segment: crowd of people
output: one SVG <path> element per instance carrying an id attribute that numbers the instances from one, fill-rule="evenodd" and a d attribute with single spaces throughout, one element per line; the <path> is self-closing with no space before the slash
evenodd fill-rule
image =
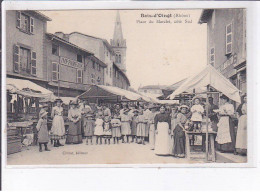
<path id="1" fill-rule="evenodd" d="M 184 104 L 180 105 L 176 104 L 168 106 L 150 103 L 124 102 L 113 105 L 107 104 L 97 105 L 93 107 L 89 105 L 88 101 L 74 100 L 70 102 L 68 114 L 69 127 L 65 129 L 63 114 L 62 100 L 60 98 L 56 99 L 55 104 L 51 112 L 52 122 L 52 126 L 49 131 L 47 127 L 47 111 L 43 107 L 39 115 L 40 119 L 37 125 L 39 149 L 41 153 L 43 144 L 46 151 L 50 151 L 47 146 L 50 137 L 54 147 L 65 146 L 60 143 L 60 140 L 66 138 L 65 144 L 81 144 L 85 140 L 87 145 L 97 144 L 96 145 L 104 144 L 108 145 L 113 144 L 126 143 L 149 144 L 150 148 L 157 155 L 172 155 L 175 157 L 185 157 L 185 131 L 192 130 L 203 132 L 205 118 L 206 116 L 206 107 L 201 97 L 195 96 L 189 106 Z M 217 149 L 223 152 L 233 152 L 236 154 L 246 154 L 247 147 L 246 102 L 246 96 L 243 96 L 243 103 L 238 107 L 237 111 L 239 115 L 238 121 L 237 132 L 235 129 L 234 119 L 235 112 L 234 107 L 227 96 L 221 95 L 220 108 L 213 103 L 213 98 L 209 96 L 208 113 L 210 128 L 217 133 L 216 138 Z M 205 147 L 205 136 L 202 137 L 202 147 Z M 194 139 L 190 136 L 190 145 L 194 144 Z"/>

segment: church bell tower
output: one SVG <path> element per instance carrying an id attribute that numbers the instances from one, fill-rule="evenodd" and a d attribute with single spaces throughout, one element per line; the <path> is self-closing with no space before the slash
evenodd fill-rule
<path id="1" fill-rule="evenodd" d="M 115 62 L 118 67 L 124 72 L 126 72 L 126 41 L 123 37 L 122 26 L 121 24 L 119 11 L 117 11 L 115 25 L 113 39 L 110 40 L 110 44 L 111 44 L 115 53 Z"/>

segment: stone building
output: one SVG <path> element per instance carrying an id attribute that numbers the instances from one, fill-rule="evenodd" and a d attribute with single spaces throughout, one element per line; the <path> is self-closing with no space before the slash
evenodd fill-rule
<path id="1" fill-rule="evenodd" d="M 71 43 L 67 41 L 68 39 L 60 33 L 55 34 L 47 33 L 46 36 L 47 60 L 47 79 L 48 83 L 47 88 L 53 91 L 57 95 L 59 86 L 59 96 L 70 96 L 74 97 L 84 92 L 88 89 L 90 85 L 97 84 L 104 84 L 104 69 L 106 68 L 106 64 L 101 61 L 90 52 Z"/>
<path id="2" fill-rule="evenodd" d="M 138 88 L 138 92 L 144 93 L 146 95 L 150 95 L 154 97 L 158 97 L 162 95 L 163 95 L 163 94 L 162 90 L 168 86 L 164 85 L 145 85 L 147 86 L 143 86 Z"/>
<path id="3" fill-rule="evenodd" d="M 129 88 L 130 84 L 126 74 L 126 41 L 123 37 L 122 29 L 119 12 L 117 12 L 113 39 L 110 40 L 111 45 L 105 39 L 92 36 L 78 32 L 73 32 L 69 34 L 65 35 L 69 42 L 70 42 L 93 53 L 100 60 L 107 65 L 104 76 L 104 85 L 112 86 L 116 86 L 125 89 Z"/>
<path id="4" fill-rule="evenodd" d="M 80 47 L 90 51 L 91 52 L 104 63 L 107 65 L 107 69 L 105 71 L 105 80 L 104 84 L 107 85 L 113 85 L 113 80 L 112 82 L 113 74 L 113 66 L 114 56 L 114 52 L 110 44 L 104 39 L 92 36 L 78 32 L 73 32 L 69 34 L 68 33 L 69 42 L 79 46 Z"/>
<path id="5" fill-rule="evenodd" d="M 205 9 L 203 10 L 198 23 L 207 23 L 208 49 L 208 64 L 212 65 L 222 73 L 225 77 L 229 78 L 232 83 L 244 93 L 246 93 L 247 89 L 246 72 L 246 9 L 239 9 Z"/>
<path id="6" fill-rule="evenodd" d="M 37 11 L 19 11 L 11 10 L 6 12 L 6 44 L 6 69 L 7 77 L 18 78 L 25 78 L 30 80 L 34 80 L 41 83 L 47 80 L 47 72 L 46 63 L 47 59 L 46 55 L 45 36 L 47 25 L 47 21 L 51 21 L 51 19 Z"/>

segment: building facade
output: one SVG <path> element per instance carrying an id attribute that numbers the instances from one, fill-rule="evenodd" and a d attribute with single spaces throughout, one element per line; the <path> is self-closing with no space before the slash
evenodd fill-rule
<path id="1" fill-rule="evenodd" d="M 47 33 L 46 36 L 47 60 L 47 73 L 48 89 L 52 90 L 57 96 L 58 92 L 60 96 L 70 96 L 74 97 L 84 92 L 88 89 L 90 85 L 97 84 L 104 84 L 104 70 L 107 66 L 90 52 L 71 43 L 67 41 L 66 37 L 62 37 L 60 33 L 54 34 Z"/>
<path id="2" fill-rule="evenodd" d="M 246 72 L 246 9 L 204 9 L 200 17 L 199 23 L 207 23 L 208 49 L 208 64 L 212 65 L 218 70 L 236 86 L 242 93 L 246 93 L 247 89 Z"/>
<path id="3" fill-rule="evenodd" d="M 107 85 L 112 86 L 113 84 L 113 80 L 112 82 L 113 76 L 113 66 L 114 56 L 114 52 L 110 44 L 104 39 L 91 36 L 77 32 L 73 32 L 69 34 L 68 35 L 69 41 L 74 44 L 78 45 L 80 47 L 90 51 L 91 52 L 104 63 L 107 65 L 107 69 L 105 71 L 105 79 L 104 84 Z"/>
<path id="4" fill-rule="evenodd" d="M 8 77 L 19 78 L 24 78 L 32 80 L 46 81 L 47 69 L 45 64 L 47 59 L 46 55 L 45 36 L 47 24 L 47 21 L 51 21 L 51 19 L 36 11 L 17 11 L 6 11 L 6 23 L 9 25 L 6 25 L 6 62 L 7 60 L 6 68 Z"/>
<path id="5" fill-rule="evenodd" d="M 114 62 L 113 67 L 113 86 L 114 86 L 127 90 L 129 89 L 130 83 L 124 71 L 122 71 Z"/>
<path id="6" fill-rule="evenodd" d="M 162 90 L 167 87 L 164 85 L 148 85 L 146 86 L 140 87 L 138 88 L 138 92 L 144 93 L 146 95 L 150 95 L 154 97 L 158 97 L 162 95 L 163 95 L 163 94 Z"/>

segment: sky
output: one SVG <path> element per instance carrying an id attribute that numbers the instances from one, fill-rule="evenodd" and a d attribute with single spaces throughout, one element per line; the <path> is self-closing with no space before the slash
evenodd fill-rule
<path id="1" fill-rule="evenodd" d="M 126 57 L 126 73 L 130 81 L 132 88 L 137 89 L 141 86 L 150 85 L 170 85 L 198 72 L 206 66 L 207 58 L 207 33 L 206 24 L 197 24 L 202 10 L 197 9 L 193 10 L 120 10 L 120 15 L 124 39 L 126 39 L 127 48 Z M 65 33 L 69 33 L 76 31 L 86 34 L 106 39 L 110 42 L 113 37 L 114 28 L 116 16 L 116 10 L 75 10 L 71 11 L 40 11 L 52 19 L 52 21 L 48 22 L 47 31 L 51 33 L 61 31 Z M 153 18 L 141 17 L 141 14 L 148 15 L 162 14 L 166 16 L 171 14 L 171 17 Z M 158 19 L 162 21 L 168 20 L 172 23 L 156 23 Z M 184 15 L 189 17 L 174 17 L 174 14 Z M 173 23 L 177 20 L 180 20 L 184 23 Z M 191 23 L 185 23 L 186 19 L 193 22 Z M 154 23 L 148 23 L 151 19 Z M 140 21 L 146 21 L 146 23 L 140 23 Z"/>

